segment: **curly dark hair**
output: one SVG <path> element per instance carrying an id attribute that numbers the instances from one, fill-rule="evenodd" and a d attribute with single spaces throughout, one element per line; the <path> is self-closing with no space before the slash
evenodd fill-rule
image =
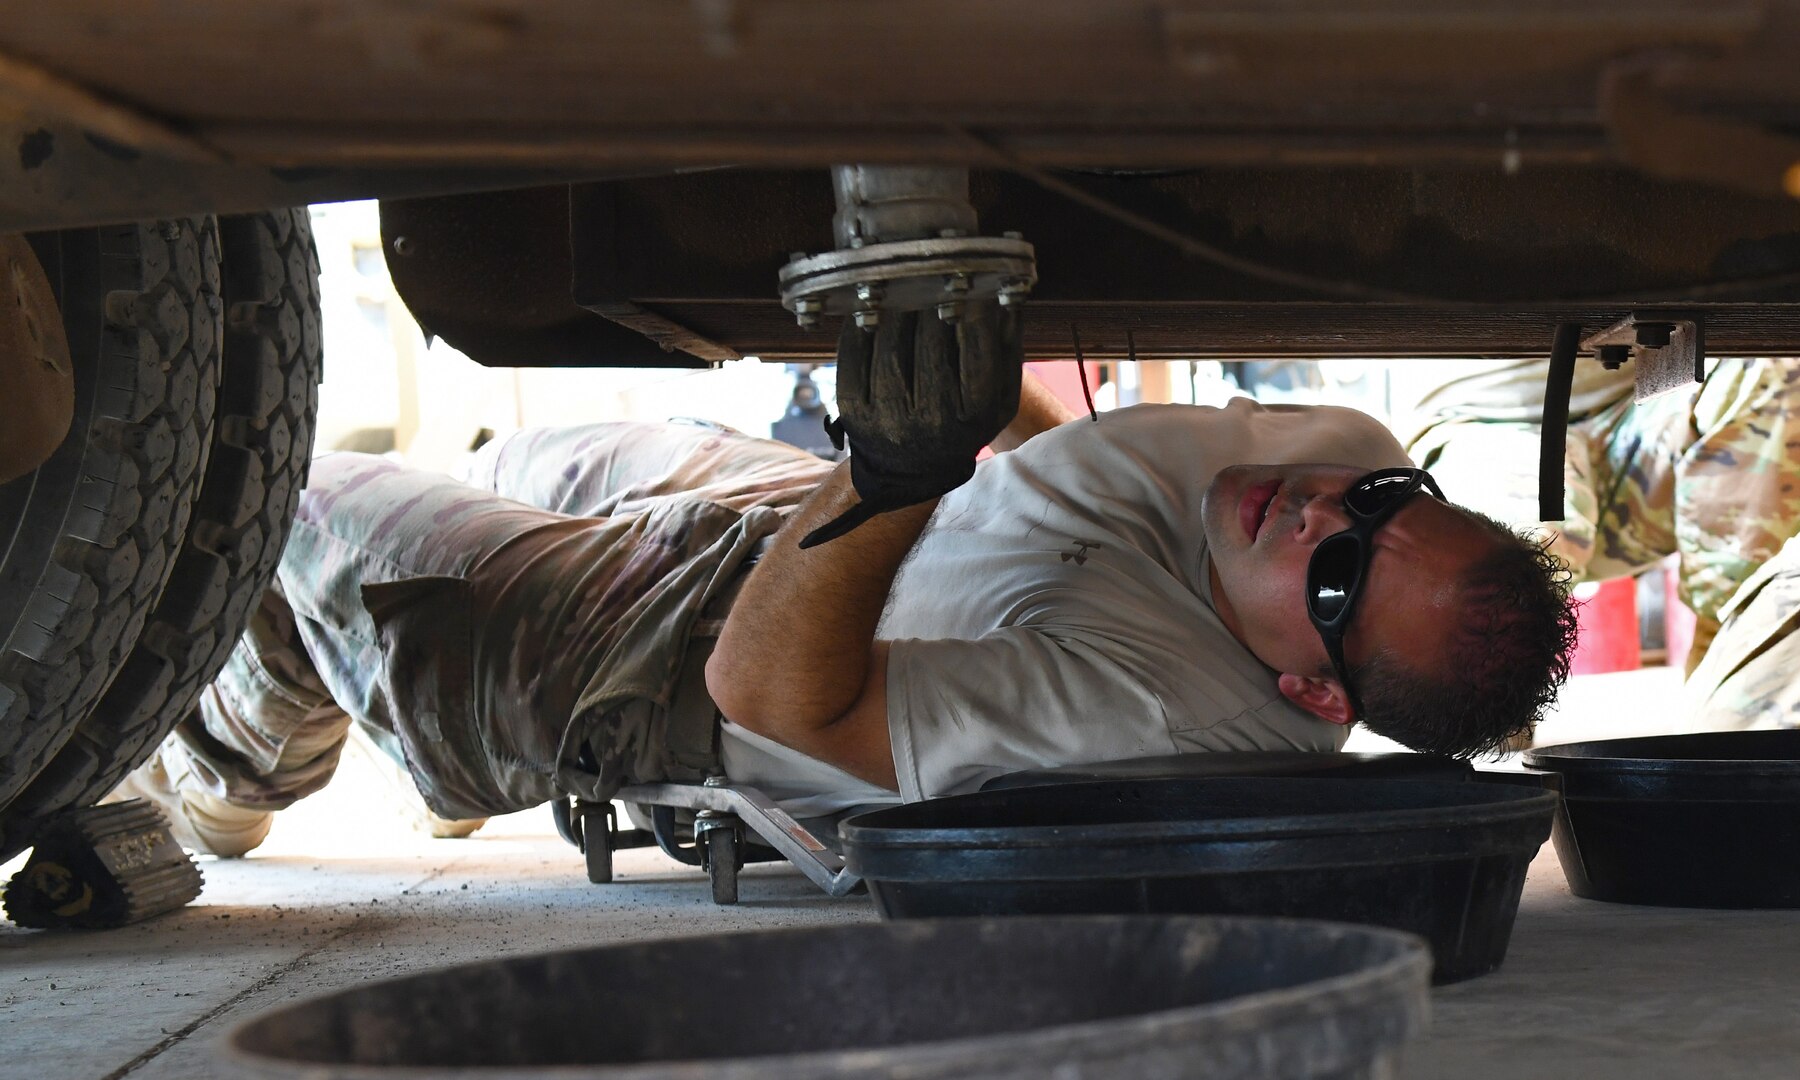
<path id="1" fill-rule="evenodd" d="M 1465 573 L 1461 594 L 1468 615 L 1448 650 L 1447 676 L 1420 672 L 1388 654 L 1378 654 L 1352 673 L 1361 695 L 1365 726 L 1414 750 L 1467 758 L 1501 751 L 1513 738 L 1530 732 L 1567 678 L 1577 637 L 1576 604 L 1570 599 L 1568 567 L 1542 543 L 1520 535 L 1487 516 L 1462 508 L 1496 540 L 1493 552 Z"/>

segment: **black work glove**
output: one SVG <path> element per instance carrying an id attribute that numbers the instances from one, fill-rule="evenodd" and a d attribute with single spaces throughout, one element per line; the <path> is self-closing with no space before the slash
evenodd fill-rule
<path id="1" fill-rule="evenodd" d="M 940 497 L 971 478 L 978 452 L 1003 430 L 1018 412 L 1022 369 L 1019 309 L 987 301 L 966 304 L 964 318 L 951 325 L 931 311 L 886 315 L 876 331 L 863 330 L 846 319 L 838 341 L 838 421 L 826 423 L 835 444 L 846 435 L 851 449 L 851 477 L 858 504 L 801 540 L 803 549 L 840 537 L 876 515 Z"/>

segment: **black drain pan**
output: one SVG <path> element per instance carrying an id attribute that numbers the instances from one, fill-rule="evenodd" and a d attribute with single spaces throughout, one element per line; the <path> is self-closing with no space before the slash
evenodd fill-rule
<path id="1" fill-rule="evenodd" d="M 1477 777 L 1469 762 L 1445 756 L 1404 752 L 1225 751 L 1152 756 L 1012 772 L 999 775 L 982 786 L 987 791 L 1065 783 L 1120 780 L 1149 780 L 1236 776 L 1314 777 L 1462 781 Z"/>
<path id="2" fill-rule="evenodd" d="M 243 1073 L 282 1080 L 417 1080 L 423 1076 L 472 1080 L 836 1080 L 852 1076 L 930 1080 L 1031 1080 L 1061 1076 L 1108 1080 L 1179 1076 L 1225 1080 L 1351 1080 L 1393 1076 L 1400 1044 L 1424 1026 L 1428 956 L 1415 937 L 1366 927 L 1274 920 L 1102 916 L 990 920 L 944 920 L 806 928 L 627 943 L 471 964 L 353 988 L 265 1013 L 234 1030 L 225 1051 Z"/>
<path id="3" fill-rule="evenodd" d="M 1577 743 L 1533 749 L 1524 756 L 1528 766 L 1558 773 L 1564 797 L 1553 831 L 1555 847 L 1571 890 L 1578 896 L 1605 901 L 1666 906 L 1721 908 L 1800 908 L 1800 731 L 1752 731 L 1661 736 Z"/>
<path id="4" fill-rule="evenodd" d="M 866 879 L 879 911 L 888 918 L 1084 913 L 1182 913 L 1293 916 L 1372 924 L 1420 933 L 1433 945 L 1436 982 L 1453 982 L 1492 971 L 1503 959 L 1529 862 L 1549 833 L 1557 796 L 1545 790 L 1502 784 L 1415 781 L 1235 777 L 1095 782 L 979 792 L 883 809 L 851 817 L 840 826 L 847 863 Z"/>

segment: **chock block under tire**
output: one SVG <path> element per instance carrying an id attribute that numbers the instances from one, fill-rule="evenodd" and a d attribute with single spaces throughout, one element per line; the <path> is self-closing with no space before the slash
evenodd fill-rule
<path id="1" fill-rule="evenodd" d="M 124 926 L 185 905 L 199 896 L 204 879 L 191 857 L 176 842 L 162 813 L 148 801 L 135 800 L 64 812 L 47 821 L 34 840 L 33 853 L 23 868 L 7 883 L 0 903 L 8 919 L 20 926 L 37 929 L 64 928 L 102 929 Z"/>

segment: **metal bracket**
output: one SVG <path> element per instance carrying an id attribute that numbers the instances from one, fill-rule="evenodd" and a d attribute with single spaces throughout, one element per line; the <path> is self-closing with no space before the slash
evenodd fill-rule
<path id="1" fill-rule="evenodd" d="M 666 352 L 682 351 L 713 364 L 743 358 L 737 350 L 713 341 L 666 317 L 629 301 L 593 301 L 582 304 L 589 310 L 611 321 L 641 334 L 655 343 Z"/>
<path id="2" fill-rule="evenodd" d="M 843 860 L 767 795 L 752 787 L 728 785 L 700 785 L 663 783 L 628 786 L 617 793 L 614 798 L 630 803 L 722 812 L 735 815 L 743 824 L 799 868 L 812 881 L 830 896 L 839 897 L 851 893 L 861 881 L 860 876 L 846 869 Z"/>
<path id="3" fill-rule="evenodd" d="M 1634 362 L 1635 400 L 1641 402 L 1704 380 L 1705 344 L 1704 314 L 1696 311 L 1647 310 L 1633 313 L 1607 329 L 1583 339 L 1580 350 L 1593 354 L 1609 369 L 1615 369 L 1627 362 Z"/>

